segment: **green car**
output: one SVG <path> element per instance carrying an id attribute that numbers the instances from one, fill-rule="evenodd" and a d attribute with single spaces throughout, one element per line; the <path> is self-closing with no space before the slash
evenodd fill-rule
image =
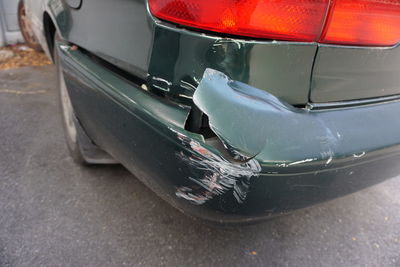
<path id="1" fill-rule="evenodd" d="M 400 173 L 400 26 L 400 1 L 379 0 L 139 0 L 24 0 L 24 7 L 35 37 L 57 66 L 59 90 L 67 143 L 73 158 L 82 164 L 101 164 L 120 163 L 169 203 L 186 213 L 212 222 L 229 223 L 256 221 L 342 196 L 383 181 Z"/>

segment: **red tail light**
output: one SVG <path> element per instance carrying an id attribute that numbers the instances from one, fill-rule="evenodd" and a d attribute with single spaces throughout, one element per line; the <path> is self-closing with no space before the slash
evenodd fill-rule
<path id="1" fill-rule="evenodd" d="M 303 41 L 316 41 L 320 35 L 327 10 L 329 0 L 266 0 L 262 1 L 256 0 L 149 0 L 149 6 L 153 15 L 159 18 L 180 24 L 203 29 L 231 34 L 248 36 L 260 38 Z"/>
<path id="2" fill-rule="evenodd" d="M 400 39 L 400 0 L 335 0 L 334 5 L 327 20 L 324 32 L 321 38 L 321 42 L 326 43 L 342 44 L 379 45 L 387 46 L 396 44 Z"/>
<path id="3" fill-rule="evenodd" d="M 260 38 L 309 42 L 319 41 L 325 43 L 364 45 L 395 45 L 400 39 L 400 0 L 149 0 L 150 11 L 156 17 L 179 24 L 201 29 L 229 34 Z"/>

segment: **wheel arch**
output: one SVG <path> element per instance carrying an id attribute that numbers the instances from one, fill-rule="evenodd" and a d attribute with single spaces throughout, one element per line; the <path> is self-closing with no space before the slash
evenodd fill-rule
<path id="1" fill-rule="evenodd" d="M 43 2 L 42 10 L 43 10 L 42 22 L 43 20 L 43 33 L 46 40 L 46 45 L 48 50 L 48 54 L 54 62 L 53 47 L 54 49 L 54 34 L 57 32 L 63 40 L 66 40 L 66 36 L 68 36 L 69 30 L 71 26 L 70 23 L 70 12 L 69 8 L 65 5 L 63 1 L 59 0 L 47 0 Z"/>
<path id="2" fill-rule="evenodd" d="M 54 36 L 57 30 L 55 24 L 47 11 L 43 13 L 43 24 L 44 34 L 46 41 L 47 46 L 49 55 L 50 55 L 53 62 L 54 64 L 54 54 L 53 50 L 54 46 Z"/>

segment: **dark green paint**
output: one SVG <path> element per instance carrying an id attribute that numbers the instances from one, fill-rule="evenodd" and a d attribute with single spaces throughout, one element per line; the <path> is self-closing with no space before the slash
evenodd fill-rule
<path id="1" fill-rule="evenodd" d="M 331 111 L 309 112 L 295 109 L 262 91 L 236 82 L 227 82 L 212 75 L 206 76 L 199 89 L 199 95 L 195 99 L 208 99 L 210 107 L 214 105 L 213 98 L 220 100 L 223 107 L 236 104 L 234 98 L 238 98 L 244 114 L 256 116 L 252 119 L 237 117 L 236 124 L 242 124 L 250 129 L 242 141 L 227 140 L 226 136 L 235 129 L 225 125 L 215 124 L 225 141 L 237 145 L 236 149 L 245 151 L 246 143 L 250 146 L 256 141 L 251 138 L 273 133 L 275 138 L 279 133 L 305 143 L 287 144 L 278 140 L 280 146 L 257 154 L 256 158 L 243 162 L 232 161 L 199 135 L 184 130 L 183 125 L 189 110 L 183 106 L 172 104 L 145 91 L 137 85 L 127 82 L 96 63 L 79 51 L 71 51 L 69 47 L 63 46 L 60 51 L 68 87 L 77 116 L 87 132 L 99 145 L 121 162 L 141 180 L 170 203 L 187 213 L 209 220 L 221 222 L 240 222 L 256 220 L 310 205 L 346 194 L 384 180 L 398 173 L 399 147 L 394 143 L 400 128 L 400 123 L 385 124 L 377 118 L 387 116 L 389 120 L 400 110 L 400 103 L 383 104 L 366 107 L 366 112 L 371 115 L 362 119 L 358 108 Z M 341 147 L 345 150 L 332 149 L 333 162 L 327 162 L 325 155 L 318 154 L 317 146 L 312 144 L 312 138 L 305 139 L 299 136 L 312 136 L 316 143 L 324 143 L 324 121 L 326 131 L 337 131 L 343 135 L 335 148 Z M 363 123 L 377 125 L 375 132 L 378 136 L 374 138 L 361 132 L 347 130 L 355 123 L 354 119 L 361 119 Z M 282 162 L 283 153 L 303 149 L 303 156 L 315 155 L 319 160 L 289 165 L 302 156 L 298 154 Z M 269 124 L 252 112 L 252 106 L 259 112 L 272 117 L 270 126 L 274 131 L 263 132 L 267 128 L 260 128 L 261 122 Z M 226 100 L 215 94 L 219 88 L 228 92 Z M 233 113 L 224 117 L 228 120 L 239 114 Z M 365 141 L 353 143 L 355 136 Z M 282 115 L 271 111 L 282 108 Z M 351 154 L 365 150 L 365 154 Z M 334 123 L 346 117 L 342 123 Z M 292 131 L 287 131 L 287 127 L 292 127 Z"/>
<path id="2" fill-rule="evenodd" d="M 78 45 L 116 65 L 142 78 L 146 77 L 148 66 L 148 58 L 150 53 L 152 38 L 152 26 L 146 10 L 146 2 L 142 0 L 83 0 L 79 10 L 70 8 L 60 0 L 49 0 L 48 4 L 50 12 L 58 25 L 60 34 L 65 40 Z"/>
<path id="3" fill-rule="evenodd" d="M 214 70 L 208 69 L 194 95 L 194 102 L 209 118 L 211 127 L 224 142 L 235 150 L 249 157 L 257 159 L 268 172 L 283 174 L 303 172 L 323 171 L 361 162 L 383 156 L 380 150 L 386 147 L 395 147 L 400 146 L 400 122 L 397 118 L 400 111 L 400 101 L 395 101 L 388 103 L 319 111 L 296 108 L 266 92 L 236 81 L 232 81 L 225 75 Z"/>
<path id="4" fill-rule="evenodd" d="M 81 50 L 71 51 L 70 46 L 59 46 L 67 85 L 77 117 L 93 141 L 119 161 L 153 190 L 169 202 L 183 211 L 211 221 L 227 222 L 252 221 L 304 207 L 356 191 L 394 176 L 400 172 L 400 149 L 399 145 L 400 123 L 395 117 L 400 111 L 399 101 L 339 109 L 315 110 L 299 109 L 292 105 L 305 105 L 309 100 L 311 74 L 314 69 L 312 98 L 328 101 L 349 98 L 339 84 L 333 85 L 331 77 L 336 75 L 340 81 L 348 81 L 344 73 L 335 72 L 344 54 L 328 52 L 340 47 L 320 48 L 315 66 L 314 59 L 317 52 L 317 44 L 245 40 L 236 38 L 223 38 L 184 29 L 156 20 L 149 15 L 145 0 L 84 0 L 79 10 L 70 9 L 61 0 L 48 0 L 48 10 L 63 38 L 146 81 L 144 85 L 127 81 L 95 61 Z M 212 128 L 219 137 L 207 138 L 185 130 L 185 123 L 196 107 L 208 115 Z M 384 63 L 373 56 L 365 59 L 368 65 L 377 59 L 383 74 Z M 360 66 L 364 59 L 358 58 L 354 66 Z M 330 68 L 325 61 L 330 58 L 333 62 Z M 369 81 L 359 73 L 364 85 Z M 206 68 L 214 69 L 203 77 Z M 330 88 L 339 89 L 331 95 Z M 356 80 L 347 85 L 357 85 Z M 327 91 L 321 88 L 326 83 Z"/>
<path id="5" fill-rule="evenodd" d="M 312 77 L 311 96 L 311 101 L 319 103 L 338 101 L 354 100 L 400 94 L 400 46 L 389 48 L 356 47 L 330 46 L 320 46 L 316 58 L 314 70 Z"/>
<path id="6" fill-rule="evenodd" d="M 157 88 L 162 87 L 162 90 L 170 92 L 169 96 L 176 98 L 183 95 L 191 97 L 206 68 L 212 68 L 227 74 L 234 79 L 267 91 L 293 104 L 303 104 L 308 102 L 308 93 L 313 59 L 316 51 L 316 44 L 300 44 L 284 42 L 265 42 L 215 37 L 197 33 L 157 23 L 155 27 L 153 45 L 150 60 L 148 81 L 150 85 L 155 84 Z M 154 77 L 171 83 L 160 84 L 153 80 Z"/>
<path id="7" fill-rule="evenodd" d="M 167 91 L 166 96 L 173 98 L 178 101 L 189 104 L 189 98 L 195 90 L 187 88 L 196 87 L 206 68 L 211 68 L 224 72 L 234 79 L 267 91 L 293 104 L 304 104 L 308 102 L 311 71 L 317 45 L 310 43 L 303 43 L 260 41 L 249 40 L 234 38 L 224 38 L 190 31 L 159 21 L 151 16 L 147 9 L 146 0 L 117 0 L 113 1 L 103 0 L 84 0 L 79 10 L 70 9 L 59 0 L 49 0 L 50 10 L 58 24 L 61 36 L 68 41 L 78 45 L 83 48 L 115 65 L 141 78 L 148 78 L 149 83 L 163 92 Z"/>
<path id="8" fill-rule="evenodd" d="M 160 94 L 185 104 L 191 105 L 191 97 L 205 69 L 210 68 L 223 72 L 233 79 L 266 91 L 293 105 L 305 105 L 309 102 L 321 103 L 362 99 L 399 94 L 399 67 L 400 47 L 388 48 L 356 47 L 287 42 L 261 41 L 239 38 L 223 38 L 219 36 L 191 31 L 156 19 L 149 14 L 146 0 L 85 0 L 79 10 L 71 9 L 62 0 L 48 0 L 47 8 L 61 36 L 68 41 L 74 43 L 113 64 L 143 79 L 147 79 L 152 90 L 160 90 Z"/>

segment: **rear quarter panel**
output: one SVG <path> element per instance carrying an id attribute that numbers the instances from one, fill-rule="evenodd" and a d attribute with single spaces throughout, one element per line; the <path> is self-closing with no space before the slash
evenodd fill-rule
<path id="1" fill-rule="evenodd" d="M 84 0 L 79 9 L 74 9 L 69 7 L 64 4 L 65 10 L 61 13 L 57 12 L 57 22 L 62 32 L 62 36 L 70 42 L 77 44 L 82 47 L 116 65 L 139 76 L 144 76 L 148 67 L 148 59 L 152 38 L 152 29 L 147 19 L 146 2 L 142 0 Z M 55 5 L 50 1 L 50 7 L 53 11 Z"/>
<path id="2" fill-rule="evenodd" d="M 206 68 L 213 68 L 229 75 L 231 78 L 265 90 L 293 104 L 306 104 L 308 101 L 311 71 L 317 45 L 313 43 L 298 43 L 265 41 L 220 36 L 219 34 L 202 33 L 160 21 L 151 16 L 147 9 L 147 0 L 83 0 L 81 7 L 77 9 L 70 8 L 58 0 L 48 0 L 48 4 L 62 36 L 68 41 L 81 47 L 132 74 L 147 81 L 150 88 L 160 89 L 159 81 L 164 81 L 168 88 L 161 88 L 161 94 L 165 94 L 184 104 L 192 105 L 190 99 Z"/>
<path id="3" fill-rule="evenodd" d="M 320 103 L 336 101 L 356 100 L 400 94 L 400 46 L 390 47 L 370 47 L 332 46 L 320 45 L 314 65 L 314 70 L 312 76 L 311 91 L 310 98 L 311 102 Z"/>

